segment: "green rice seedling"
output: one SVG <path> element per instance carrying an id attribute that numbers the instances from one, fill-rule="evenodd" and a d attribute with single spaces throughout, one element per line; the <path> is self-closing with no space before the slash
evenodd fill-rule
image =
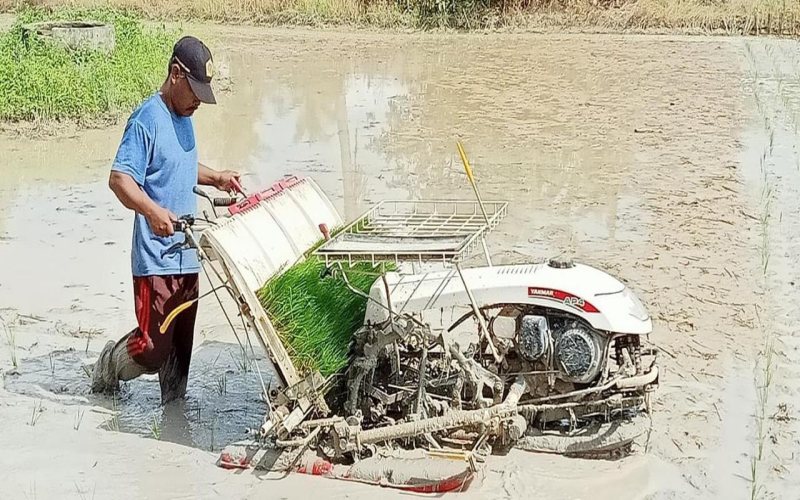
<path id="1" fill-rule="evenodd" d="M 81 500 L 85 500 L 87 499 L 88 487 L 85 491 L 80 488 L 76 482 L 75 484 L 76 490 L 80 496 Z M 92 495 L 91 498 L 93 499 L 95 498 L 96 488 L 96 484 L 92 491 Z"/>
<path id="2" fill-rule="evenodd" d="M 367 299 L 351 291 L 340 278 L 321 278 L 325 266 L 324 262 L 315 257 L 311 257 L 288 269 L 282 274 L 270 280 L 258 293 L 260 301 L 267 312 L 296 367 L 304 374 L 317 370 L 325 377 L 340 370 L 347 364 L 349 345 L 353 333 L 361 326 L 366 309 Z M 353 288 L 368 294 L 371 287 L 380 274 L 380 270 L 367 263 L 360 263 L 344 270 Z"/>
<path id="3" fill-rule="evenodd" d="M 78 431 L 80 427 L 84 416 L 84 410 L 82 409 L 78 409 L 76 413 L 75 421 L 74 426 L 74 430 Z"/>
<path id="4" fill-rule="evenodd" d="M 106 425 L 109 430 L 116 432 L 120 432 L 120 425 L 118 407 L 118 400 L 115 395 L 112 400 L 112 409 L 113 415 L 109 420 Z"/>
<path id="5" fill-rule="evenodd" d="M 37 404 L 35 401 L 33 408 L 31 418 L 29 425 L 34 428 L 44 410 L 40 399 Z"/>
<path id="6" fill-rule="evenodd" d="M 222 350 L 220 350 L 217 354 L 217 355 L 211 365 L 212 370 L 213 369 L 218 361 L 222 353 Z"/>
<path id="7" fill-rule="evenodd" d="M 764 342 L 764 346 L 757 361 L 754 376 L 754 384 L 756 389 L 755 430 L 754 450 L 751 456 L 750 465 L 751 480 L 750 495 L 752 499 L 759 498 L 765 488 L 763 479 L 761 478 L 763 462 L 765 458 L 769 423 L 767 413 L 775 370 L 774 350 L 774 333 L 768 321 L 764 324 L 758 306 L 754 312 Z M 761 213 L 759 219 L 761 238 L 760 244 L 763 285 L 765 289 L 769 289 L 769 267 L 772 250 L 770 238 L 770 223 L 773 219 L 772 204 L 776 187 L 768 169 L 773 152 L 774 136 L 774 129 L 768 124 L 765 131 L 768 137 L 768 145 L 765 149 L 762 160 Z"/>
<path id="8" fill-rule="evenodd" d="M 249 372 L 250 368 L 250 361 L 247 355 L 246 350 L 242 348 L 239 351 L 239 356 L 237 357 L 229 351 L 231 357 L 234 364 L 240 372 L 245 373 Z"/>
<path id="9" fill-rule="evenodd" d="M 4 332 L 9 350 L 13 367 L 16 369 L 18 368 L 18 361 L 16 351 L 16 335 L 13 329 L 8 326 L 4 319 L 0 316 L 0 322 L 3 326 Z"/>
<path id="10" fill-rule="evenodd" d="M 218 415 L 215 415 L 211 423 L 210 430 L 210 451 L 212 452 L 214 451 L 215 443 L 215 432 L 219 417 Z"/>
<path id="11" fill-rule="evenodd" d="M 150 430 L 151 434 L 156 440 L 160 440 L 161 433 L 160 424 L 156 413 L 154 412 L 152 416 L 152 420 L 150 426 Z"/>
<path id="12" fill-rule="evenodd" d="M 88 354 L 90 343 L 92 337 L 97 336 L 103 333 L 103 331 L 102 330 L 94 329 L 89 329 L 82 332 L 86 334 L 86 339 L 85 354 Z"/>

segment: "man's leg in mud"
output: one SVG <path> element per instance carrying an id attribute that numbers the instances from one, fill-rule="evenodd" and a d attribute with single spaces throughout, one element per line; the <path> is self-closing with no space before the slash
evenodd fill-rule
<path id="1" fill-rule="evenodd" d="M 163 365 L 159 371 L 159 379 L 161 387 L 162 405 L 176 399 L 185 397 L 191 358 L 196 317 L 198 308 L 196 301 L 192 306 L 180 313 L 173 322 L 172 329 L 172 349 Z M 199 292 L 199 285 L 198 274 L 182 276 L 179 280 L 179 291 L 176 295 L 182 296 L 182 302 L 196 299 Z"/>
<path id="2" fill-rule="evenodd" d="M 134 295 L 139 326 L 116 343 L 108 342 L 95 365 L 92 386 L 92 391 L 108 391 L 116 388 L 119 380 L 129 380 L 144 374 L 159 373 L 163 403 L 182 396 L 185 392 L 197 304 L 180 313 L 163 334 L 159 330 L 167 315 L 180 304 L 198 296 L 198 274 L 187 275 L 134 277 Z M 176 342 L 176 330 L 180 340 Z"/>
<path id="3" fill-rule="evenodd" d="M 160 334 L 159 327 L 169 311 L 181 303 L 180 290 L 175 277 L 169 276 L 134 277 L 134 297 L 136 317 L 139 326 L 116 343 L 108 342 L 95 365 L 93 377 L 93 391 L 108 391 L 116 388 L 119 380 L 129 380 L 146 373 L 157 373 L 166 360 L 172 349 L 173 340 L 172 336 L 173 328 L 169 328 L 164 334 Z"/>
<path id="4" fill-rule="evenodd" d="M 153 288 L 153 277 L 133 277 L 135 314 L 139 326 L 116 342 L 109 341 L 101 352 L 94 366 L 92 376 L 92 392 L 111 392 L 117 389 L 119 381 L 126 381 L 147 373 L 156 373 L 158 366 L 148 366 L 134 359 L 135 355 L 145 348 L 147 344 L 142 329 L 152 332 L 153 325 L 160 318 L 158 302 L 164 303 L 157 295 L 158 291 Z"/>
<path id="5" fill-rule="evenodd" d="M 134 361 L 128 353 L 127 344 L 130 338 L 137 333 L 138 328 L 116 342 L 109 340 L 93 366 L 91 392 L 114 392 L 118 387 L 118 382 L 130 380 L 138 377 L 143 374 L 154 373 L 154 370 L 148 370 Z"/>

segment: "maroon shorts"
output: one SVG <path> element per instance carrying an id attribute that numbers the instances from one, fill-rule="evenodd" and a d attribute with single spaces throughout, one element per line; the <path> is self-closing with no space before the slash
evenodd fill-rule
<path id="1" fill-rule="evenodd" d="M 177 385 L 184 385 L 188 374 L 192 348 L 197 307 L 196 302 L 177 316 L 163 335 L 160 330 L 165 319 L 177 306 L 198 297 L 199 289 L 198 274 L 134 277 L 134 288 L 135 310 L 138 326 L 128 336 L 127 345 L 128 351 L 134 361 L 150 372 L 159 371 L 163 393 L 166 383 L 170 389 L 178 389 Z"/>

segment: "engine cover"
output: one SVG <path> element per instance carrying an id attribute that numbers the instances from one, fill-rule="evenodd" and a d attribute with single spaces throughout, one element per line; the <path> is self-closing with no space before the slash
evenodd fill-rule
<path id="1" fill-rule="evenodd" d="M 600 360 L 602 350 L 596 335 L 584 328 L 578 326 L 574 326 L 560 333 L 555 341 L 555 363 L 562 374 L 562 378 L 571 382 L 586 383 L 594 379 L 599 373 L 601 366 Z"/>
<path id="2" fill-rule="evenodd" d="M 532 315 L 525 315 L 520 318 L 517 330 L 517 347 L 518 351 L 522 356 L 530 361 L 535 361 L 541 358 L 547 351 L 550 333 L 547 321 L 544 316 Z"/>

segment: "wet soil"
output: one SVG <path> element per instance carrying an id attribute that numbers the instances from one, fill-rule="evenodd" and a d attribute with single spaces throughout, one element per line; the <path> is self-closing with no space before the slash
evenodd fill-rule
<path id="1" fill-rule="evenodd" d="M 259 428 L 268 406 L 261 397 L 261 376 L 269 389 L 273 380 L 271 370 L 262 352 L 244 351 L 237 345 L 218 342 L 206 342 L 193 353 L 190 377 L 192 381 L 184 400 L 162 406 L 157 376 L 145 376 L 123 383 L 117 393 L 106 395 L 90 393 L 91 380 L 83 369 L 86 360 L 96 358 L 98 353 L 88 353 L 73 349 L 56 350 L 46 355 L 28 358 L 22 361 L 16 370 L 5 374 L 5 389 L 12 392 L 65 405 L 89 405 L 102 407 L 113 413 L 103 425 L 106 430 L 130 433 L 211 451 L 218 451 L 227 444 L 248 438 L 247 430 Z"/>
<path id="2" fill-rule="evenodd" d="M 473 198 L 454 149 L 456 138 L 464 142 L 484 198 L 510 201 L 509 214 L 488 243 L 496 263 L 535 261 L 563 253 L 607 271 L 633 286 L 655 318 L 652 341 L 663 350 L 661 386 L 655 396 L 651 438 L 634 456 L 613 463 L 516 453 L 496 458 L 471 493 L 484 499 L 538 495 L 577 498 L 750 498 L 755 488 L 759 496 L 784 498 L 797 488 L 798 340 L 798 207 L 800 89 L 797 42 L 767 39 L 565 35 L 400 35 L 245 28 L 200 27 L 230 75 L 234 91 L 221 94 L 217 107 L 202 107 L 195 116 L 201 161 L 213 167 L 240 169 L 246 187 L 257 189 L 286 174 L 312 175 L 348 220 L 383 198 Z M 51 350 L 71 347 L 83 353 L 88 330 L 91 350 L 129 330 L 133 322 L 129 272 L 130 217 L 104 185 L 121 130 L 123 125 L 45 141 L 0 137 L 0 176 L 0 313 L 14 325 L 18 357 L 44 359 Z M 213 458 L 185 453 L 172 466 L 189 465 L 244 496 L 268 486 L 211 472 Z M 234 339 L 212 298 L 202 305 L 196 343 Z M 25 427 L 33 399 L 0 391 L 8 406 L 0 406 L 3 419 Z M 106 493 L 113 490 L 113 481 L 79 468 L 61 472 L 79 474 Z M 309 486 L 305 477 L 280 482 L 289 498 Z M 16 468 L 15 489 L 28 492 L 33 475 Z M 169 453 L 152 444 L 138 447 L 142 453 Z M 341 495 L 371 494 L 347 485 Z M 0 362 L 8 370 L 12 359 L 4 350 Z M 108 431 L 86 438 L 106 442 Z M 119 481 L 121 471 L 105 470 Z"/>

